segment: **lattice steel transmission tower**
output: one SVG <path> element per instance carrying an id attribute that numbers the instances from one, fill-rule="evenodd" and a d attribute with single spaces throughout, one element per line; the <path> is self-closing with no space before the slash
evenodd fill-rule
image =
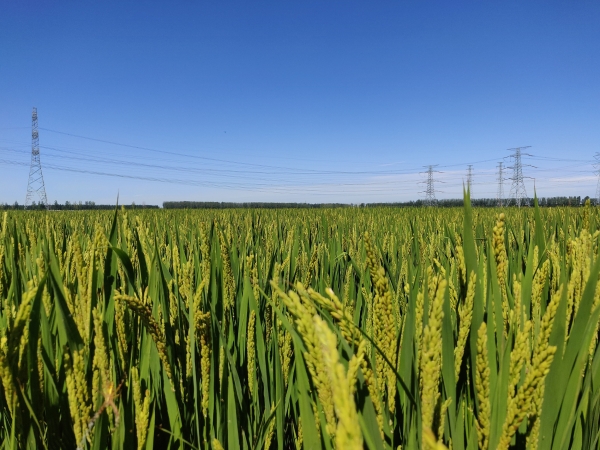
<path id="1" fill-rule="evenodd" d="M 527 153 L 523 153 L 522 150 L 530 147 L 529 145 L 524 147 L 520 147 L 509 149 L 507 150 L 515 151 L 509 157 L 513 158 L 513 166 L 507 167 L 513 170 L 513 176 L 509 178 L 512 182 L 510 196 L 515 199 L 515 203 L 517 207 L 523 206 L 529 206 L 529 202 L 524 183 L 524 178 L 531 178 L 523 176 L 523 166 L 535 167 L 528 165 L 523 165 L 520 158 L 524 155 L 529 156 L 534 156 Z"/>
<path id="2" fill-rule="evenodd" d="M 426 183 L 426 191 L 420 191 L 425 193 L 425 197 L 424 204 L 427 206 L 434 206 L 437 202 L 434 183 L 437 181 L 434 178 L 434 173 L 439 172 L 433 169 L 438 165 L 430 165 L 428 166 L 423 166 L 428 169 L 427 172 L 421 172 L 427 174 L 427 180 L 420 183 Z"/>
<path id="3" fill-rule="evenodd" d="M 473 177 L 472 173 L 472 169 L 473 165 L 468 165 L 467 172 L 467 185 L 469 193 L 472 194 L 472 177 Z"/>
<path id="4" fill-rule="evenodd" d="M 32 114 L 32 149 L 30 169 L 25 204 L 25 208 L 31 206 L 33 202 L 37 200 L 39 204 L 43 204 L 46 209 L 48 208 L 48 204 L 43 177 L 40 156 L 39 144 L 38 121 L 37 108 L 34 107 Z"/>
<path id="5" fill-rule="evenodd" d="M 497 179 L 498 183 L 497 200 L 497 206 L 501 207 L 503 206 L 504 192 L 503 184 L 504 178 L 504 171 L 503 162 L 499 162 L 497 168 L 498 166 L 498 174 Z"/>
<path id="6" fill-rule="evenodd" d="M 598 177 L 597 187 L 596 192 L 596 197 L 597 205 L 600 206 L 600 153 L 598 152 L 597 151 L 594 157 L 596 161 L 597 162 L 593 165 L 596 169 L 596 173 Z"/>

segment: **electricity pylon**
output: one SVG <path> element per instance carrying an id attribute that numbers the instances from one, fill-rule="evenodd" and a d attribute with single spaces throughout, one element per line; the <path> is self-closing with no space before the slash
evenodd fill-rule
<path id="1" fill-rule="evenodd" d="M 473 165 L 468 165 L 467 172 L 467 184 L 468 190 L 471 196 L 472 196 L 472 169 Z"/>
<path id="2" fill-rule="evenodd" d="M 498 208 L 503 206 L 504 192 L 503 186 L 504 176 L 504 171 L 503 162 L 499 162 L 497 168 L 498 166 L 498 174 L 497 179 L 498 183 L 497 200 L 497 204 Z"/>
<path id="3" fill-rule="evenodd" d="M 25 208 L 31 206 L 33 201 L 38 198 L 38 204 L 43 204 L 47 210 L 48 206 L 40 158 L 37 109 L 34 106 L 32 114 L 32 148 L 30 170 L 28 182 L 26 199 L 25 204 Z"/>
<path id="4" fill-rule="evenodd" d="M 427 172 L 421 172 L 423 173 L 427 173 L 427 180 L 420 183 L 426 183 L 426 190 L 421 192 L 425 192 L 425 197 L 424 204 L 427 206 L 434 206 L 437 202 L 434 183 L 437 181 L 434 178 L 434 173 L 440 173 L 437 171 L 432 170 L 438 165 L 431 165 L 427 166 L 423 166 L 427 168 Z"/>
<path id="5" fill-rule="evenodd" d="M 530 146 L 523 147 L 520 147 L 509 149 L 515 152 L 508 157 L 513 157 L 513 166 L 507 168 L 513 169 L 513 176 L 508 179 L 512 180 L 512 184 L 510 194 L 515 200 L 515 204 L 519 207 L 522 205 L 529 206 L 529 202 L 524 183 L 524 178 L 531 178 L 523 176 L 523 166 L 535 167 L 528 165 L 523 165 L 520 158 L 524 155 L 529 156 L 534 156 L 523 152 L 522 149 L 530 148 Z"/>

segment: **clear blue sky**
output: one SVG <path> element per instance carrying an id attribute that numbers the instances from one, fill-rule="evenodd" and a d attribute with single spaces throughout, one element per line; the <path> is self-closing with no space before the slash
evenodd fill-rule
<path id="1" fill-rule="evenodd" d="M 159 204 L 166 200 L 233 201 L 363 202 L 394 201 L 422 198 L 422 165 L 439 164 L 439 197 L 460 197 L 467 163 L 474 163 L 474 197 L 496 196 L 495 166 L 514 146 L 531 145 L 526 174 L 536 178 L 538 195 L 595 195 L 596 183 L 591 162 L 600 145 L 600 2 L 503 1 L 491 2 L 365 2 L 320 0 L 263 2 L 137 1 L 7 1 L 0 3 L 0 202 L 24 203 L 31 146 L 31 107 L 38 107 L 42 164 L 49 200 L 113 203 L 119 191 L 122 202 Z M 533 192 L 533 180 L 527 180 L 528 194 Z M 128 145 L 117 145 L 83 138 L 91 138 Z"/>

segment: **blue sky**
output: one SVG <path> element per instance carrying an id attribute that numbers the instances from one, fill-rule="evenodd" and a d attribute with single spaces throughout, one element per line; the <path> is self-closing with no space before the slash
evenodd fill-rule
<path id="1" fill-rule="evenodd" d="M 591 162 L 600 145 L 600 2 L 569 2 L 371 2 L 337 1 L 235 2 L 23 1 L 0 3 L 0 203 L 24 203 L 31 146 L 31 107 L 38 107 L 42 166 L 49 200 L 114 203 L 118 192 L 123 203 L 159 204 L 166 200 L 239 201 L 356 202 L 399 201 L 422 198 L 423 165 L 439 164 L 439 198 L 460 198 L 467 164 L 474 164 L 473 197 L 495 197 L 497 188 L 495 168 L 511 147 L 532 145 L 524 174 L 534 177 L 539 196 L 596 194 L 596 180 Z M 528 194 L 533 192 L 533 180 L 527 180 Z M 511 191 L 508 179 L 503 190 Z"/>

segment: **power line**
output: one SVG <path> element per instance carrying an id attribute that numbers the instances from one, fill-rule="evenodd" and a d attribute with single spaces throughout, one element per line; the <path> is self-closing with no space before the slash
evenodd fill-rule
<path id="1" fill-rule="evenodd" d="M 230 160 L 189 154 L 165 150 L 160 150 L 147 147 L 121 143 L 114 141 L 84 136 L 45 128 L 40 128 L 43 130 L 63 135 L 108 144 L 128 148 L 147 151 L 162 154 L 203 160 L 243 166 L 248 166 L 272 169 L 283 171 L 281 170 L 296 172 L 298 168 L 285 167 L 260 164 L 243 162 Z M 403 170 L 397 171 L 338 171 L 311 169 L 301 169 L 302 171 L 312 173 L 316 175 L 323 174 L 346 174 L 350 175 L 371 174 L 390 174 L 401 173 Z"/>
<path id="2" fill-rule="evenodd" d="M 109 140 L 91 137 L 45 128 L 40 128 L 42 130 L 67 136 L 93 141 L 112 145 L 164 154 L 211 161 L 223 163 L 266 168 L 281 170 L 297 171 L 297 168 L 283 167 L 229 160 L 188 154 L 174 151 L 162 150 L 136 145 L 132 145 Z M 370 174 L 374 175 L 397 174 L 418 171 L 418 167 L 409 169 L 403 169 L 387 171 L 341 171 L 329 170 L 307 169 L 300 169 L 302 170 L 317 174 L 344 174 L 353 175 Z M 494 159 L 481 160 L 463 163 L 457 163 L 442 165 L 438 166 L 444 168 L 458 167 L 467 164 L 476 164 L 496 161 Z M 315 160 L 315 162 L 323 162 L 320 160 Z"/>
<path id="3" fill-rule="evenodd" d="M 128 165 L 131 169 L 127 169 L 127 179 L 136 174 L 130 170 L 138 168 L 145 169 L 160 169 L 156 179 L 166 180 L 165 176 L 165 171 L 170 171 L 185 172 L 193 174 L 204 173 L 203 169 L 190 166 L 186 167 L 178 166 L 166 166 L 146 164 L 137 162 L 109 159 L 104 159 L 100 157 L 86 158 L 81 158 L 74 156 L 76 152 L 68 152 L 70 156 L 63 156 L 55 155 L 54 157 L 71 160 L 79 160 L 92 163 L 111 164 L 115 170 L 122 169 L 126 169 Z M 349 182 L 335 182 L 319 183 L 319 185 L 338 186 L 354 186 L 359 187 L 376 186 L 393 185 L 398 183 L 398 180 L 392 180 L 385 178 L 378 181 L 347 183 Z M 82 171 L 86 168 L 68 167 L 49 164 L 45 163 L 45 169 L 60 170 L 67 170 L 72 172 L 88 173 Z M 0 147 L 0 151 L 7 151 L 18 153 L 30 154 L 30 152 L 3 147 Z M 168 182 L 187 184 L 189 180 L 180 180 L 168 179 Z M 288 183 L 292 181 L 289 177 L 279 180 L 269 180 L 267 181 L 275 182 L 279 181 Z M 472 185 L 488 185 L 492 183 L 484 181 L 476 183 L 472 180 Z M 231 183 L 237 185 L 251 187 L 255 184 L 243 183 Z M 448 187 L 457 187 L 462 186 L 462 183 L 455 183 L 451 182 Z M 445 181 L 460 180 L 458 176 L 454 177 L 444 178 Z M 247 178 L 240 173 L 236 173 L 235 178 L 240 179 Z M 262 177 L 260 186 L 271 186 L 263 183 L 268 180 Z M 7 164 L 13 164 L 13 161 L 3 160 L 0 163 Z M 561 174 L 565 172 L 566 167 L 562 167 L 554 170 L 561 170 Z M 211 185 L 215 187 L 222 183 L 218 182 Z M 228 175 L 219 173 L 219 178 Z M 100 175 L 99 170 L 95 169 L 96 175 Z M 416 173 L 409 173 L 403 175 L 416 175 Z M 53 155 L 45 154 L 46 159 Z M 405 183 L 411 183 L 413 180 L 406 180 Z M 586 171 L 580 171 L 577 173 L 590 173 Z M 143 176 L 139 179 L 146 179 L 149 177 Z M 110 174 L 105 174 L 110 176 L 115 175 L 114 172 Z M 42 149 L 51 147 L 40 146 Z M 545 169 L 538 169 L 539 172 Z M 223 181 L 223 185 L 228 183 Z"/>
<path id="4" fill-rule="evenodd" d="M 32 113 L 32 141 L 31 160 L 25 204 L 25 208 L 32 205 L 36 197 L 39 201 L 37 202 L 44 205 L 47 209 L 48 205 L 47 199 L 41 165 L 39 143 L 38 121 L 37 108 L 34 106 Z"/>
<path id="5" fill-rule="evenodd" d="M 92 146 L 73 147 L 71 152 L 64 147 L 39 146 L 45 153 L 44 170 L 56 170 L 123 178 L 230 189 L 246 189 L 280 194 L 305 192 L 323 195 L 333 195 L 348 193 L 374 195 L 378 192 L 397 193 L 411 191 L 414 184 L 413 175 L 417 175 L 418 169 L 414 168 L 373 170 L 336 170 L 332 168 L 295 167 L 279 167 L 272 165 L 228 160 L 148 148 L 50 130 L 64 135 L 101 142 L 108 145 L 91 155 Z M 489 186 L 493 180 L 473 182 L 473 164 L 494 161 L 490 160 L 431 166 L 441 168 L 468 165 L 467 183 L 471 191 L 473 186 Z M 428 204 L 435 204 L 440 191 L 436 189 L 435 183 L 444 182 L 432 175 L 431 180 L 428 176 L 426 193 Z M 453 180 L 464 180 L 457 171 L 452 171 L 442 177 L 452 189 L 464 185 Z M 139 158 L 139 152 L 123 152 L 117 149 L 110 149 L 109 144 L 157 153 Z M 521 157 L 551 161 L 587 162 L 585 160 L 539 157 L 521 152 Z M 69 166 L 48 164 L 48 158 L 69 159 Z M 555 169 L 540 169 L 535 172 L 559 170 L 564 177 L 566 166 Z M 17 164 L 12 161 L 0 160 L 0 164 Z M 175 172 L 185 173 L 189 176 L 176 177 Z M 98 168 L 98 164 L 107 165 L 106 169 Z M 582 167 L 587 164 L 577 164 L 569 167 Z M 8 151 L 23 152 L 20 150 L 3 148 Z M 524 199 L 528 199 L 523 182 Z M 521 176 L 526 165 L 521 163 Z M 187 159 L 173 158 L 173 154 Z M 566 178 L 563 183 L 574 182 Z M 174 177 L 165 174 L 172 171 Z M 202 173 L 202 181 L 196 179 Z M 504 192 L 499 197 L 504 201 Z M 512 182 L 516 178 L 513 172 Z M 600 186 L 597 193 L 600 198 Z M 198 159 L 193 161 L 187 158 Z"/>

